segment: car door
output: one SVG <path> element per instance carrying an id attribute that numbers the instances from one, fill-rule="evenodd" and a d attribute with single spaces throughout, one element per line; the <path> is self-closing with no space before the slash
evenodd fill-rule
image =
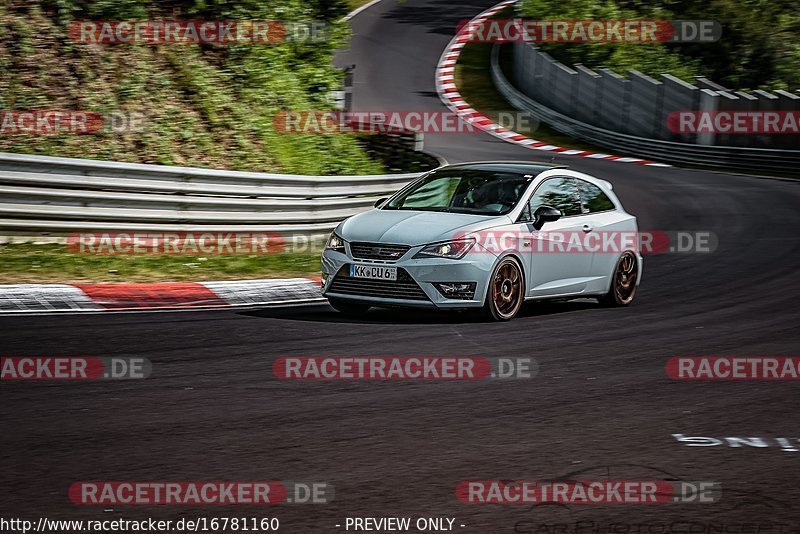
<path id="1" fill-rule="evenodd" d="M 577 179 L 567 176 L 557 176 L 546 179 L 538 186 L 528 201 L 527 217 L 531 217 L 539 206 L 546 205 L 559 209 L 562 213 L 562 217 L 556 221 L 546 223 L 539 231 L 534 228 L 532 221 L 527 224 L 531 238 L 530 249 L 527 255 L 528 287 L 528 297 L 545 297 L 576 294 L 584 291 L 589 277 L 593 254 L 565 246 L 571 233 L 582 234 L 588 218 L 583 212 Z"/>
<path id="2" fill-rule="evenodd" d="M 592 262 L 590 268 L 590 279 L 588 283 L 587 292 L 597 292 L 604 291 L 608 286 L 608 278 L 611 274 L 621 253 L 637 240 L 636 227 L 634 219 L 622 210 L 617 209 L 613 201 L 598 186 L 587 181 L 578 179 L 578 183 L 581 194 L 585 223 L 592 233 L 596 234 L 594 241 L 587 240 L 587 247 L 591 249 Z"/>

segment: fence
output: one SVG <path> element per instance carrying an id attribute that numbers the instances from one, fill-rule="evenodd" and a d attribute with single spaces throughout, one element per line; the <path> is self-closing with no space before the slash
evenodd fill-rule
<path id="1" fill-rule="evenodd" d="M 578 64 L 574 70 L 560 63 L 531 43 L 517 42 L 512 45 L 514 54 L 511 66 L 513 84 L 507 79 L 500 66 L 499 45 L 495 45 L 492 55 L 492 76 L 498 88 L 514 107 L 527 111 L 560 132 L 616 151 L 661 161 L 760 172 L 800 173 L 800 151 L 766 146 L 797 147 L 800 140 L 798 135 L 759 136 L 725 136 L 709 134 L 677 135 L 667 129 L 667 117 L 674 111 L 697 110 L 799 110 L 800 98 L 791 93 L 779 91 L 774 94 L 763 92 L 753 95 L 740 92 L 729 92 L 705 79 L 698 79 L 696 86 L 669 75 L 662 75 L 661 80 L 655 80 L 635 71 L 630 71 L 626 79 L 607 69 L 592 70 Z"/>
<path id="2" fill-rule="evenodd" d="M 419 173 L 365 176 L 302 176 L 150 165 L 0 153 L 0 241 L 48 240 L 59 241 L 70 234 L 85 231 L 152 231 L 277 232 L 286 235 L 316 236 L 330 232 L 341 220 L 370 208 L 378 198 L 388 196 L 417 177 Z"/>

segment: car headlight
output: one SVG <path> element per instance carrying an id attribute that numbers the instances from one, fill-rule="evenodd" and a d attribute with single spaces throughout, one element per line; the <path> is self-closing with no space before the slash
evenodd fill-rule
<path id="1" fill-rule="evenodd" d="M 326 244 L 325 249 L 345 253 L 345 243 L 343 239 L 334 232 L 332 232 Z"/>
<path id="2" fill-rule="evenodd" d="M 417 257 L 439 257 L 451 259 L 460 259 L 468 253 L 471 248 L 475 245 L 476 240 L 472 239 L 461 239 L 451 241 L 427 245 L 414 256 Z"/>

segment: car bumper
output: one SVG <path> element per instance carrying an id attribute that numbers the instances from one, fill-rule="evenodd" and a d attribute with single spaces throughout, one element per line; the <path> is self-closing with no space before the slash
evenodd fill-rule
<path id="1" fill-rule="evenodd" d="M 357 259 L 345 253 L 325 250 L 322 256 L 323 296 L 371 303 L 375 305 L 432 308 L 472 308 L 483 306 L 490 276 L 497 258 L 491 253 L 473 250 L 460 260 L 437 258 L 413 258 L 422 247 L 414 247 L 405 254 L 403 259 L 392 263 Z M 391 286 L 389 282 L 373 283 L 368 279 L 354 279 L 349 277 L 349 265 L 362 265 L 392 267 L 398 268 L 398 283 Z M 471 298 L 447 298 L 434 286 L 438 283 L 475 283 L 475 291 Z M 343 284 L 336 281 L 337 277 L 341 277 Z M 419 287 L 419 291 L 412 287 L 411 283 Z M 374 286 L 387 287 L 385 291 Z M 408 276 L 403 275 L 403 270 Z"/>

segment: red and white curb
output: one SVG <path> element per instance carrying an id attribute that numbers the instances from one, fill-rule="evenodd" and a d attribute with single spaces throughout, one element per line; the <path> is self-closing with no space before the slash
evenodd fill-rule
<path id="1" fill-rule="evenodd" d="M 276 279 L 202 282 L 78 284 L 28 284 L 0 285 L 0 314 L 121 311 L 144 310 L 172 310 L 192 308 L 211 308 L 246 307 L 321 303 L 326 301 L 321 293 L 319 280 L 304 278 Z"/>
<path id="2" fill-rule="evenodd" d="M 466 24 L 461 29 L 449 43 L 441 57 L 436 70 L 436 85 L 439 96 L 443 103 L 463 120 L 488 133 L 503 140 L 529 149 L 545 151 L 566 155 L 660 167 L 671 167 L 670 165 L 632 157 L 625 157 L 608 154 L 588 152 L 583 150 L 560 147 L 530 138 L 522 134 L 509 130 L 494 122 L 485 115 L 472 108 L 458 92 L 454 75 L 455 66 L 463 48 L 469 40 L 469 35 L 472 27 L 483 22 L 509 6 L 517 2 L 517 0 L 504 0 L 504 1 L 481 13 Z"/>

